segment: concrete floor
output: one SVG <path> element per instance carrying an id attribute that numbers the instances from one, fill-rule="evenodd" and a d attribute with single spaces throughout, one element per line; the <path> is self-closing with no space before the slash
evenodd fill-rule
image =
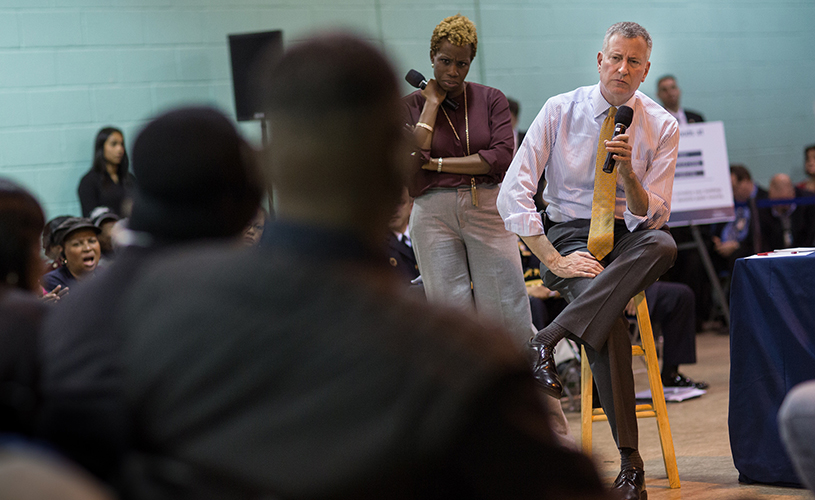
<path id="1" fill-rule="evenodd" d="M 639 419 L 640 437 L 640 452 L 645 461 L 646 479 L 649 500 L 753 499 L 758 500 L 815 499 L 815 495 L 803 489 L 739 484 L 738 473 L 733 463 L 728 436 L 729 336 L 713 333 L 702 333 L 697 336 L 697 364 L 679 367 L 682 373 L 694 379 L 707 381 L 710 385 L 707 393 L 699 398 L 677 403 L 668 403 L 668 411 L 682 488 L 670 490 L 663 462 L 655 418 Z M 613 441 L 607 422 L 595 422 L 593 429 L 593 457 L 602 476 L 612 482 L 619 471 L 619 455 Z M 644 362 L 639 358 L 634 358 L 635 378 L 638 391 L 648 388 Z M 573 434 L 579 442 L 580 430 L 580 411 L 566 413 Z"/>

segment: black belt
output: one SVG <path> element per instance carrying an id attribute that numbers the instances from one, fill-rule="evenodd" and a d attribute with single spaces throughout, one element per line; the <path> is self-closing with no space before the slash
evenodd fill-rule
<path id="1" fill-rule="evenodd" d="M 542 215 L 543 221 L 544 231 L 547 232 L 551 229 L 550 228 L 558 224 L 560 224 L 560 222 L 556 222 L 551 220 L 546 213 L 547 212 L 543 212 Z"/>

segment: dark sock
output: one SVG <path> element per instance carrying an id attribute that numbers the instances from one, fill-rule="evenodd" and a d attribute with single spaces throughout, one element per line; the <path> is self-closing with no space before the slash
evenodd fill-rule
<path id="1" fill-rule="evenodd" d="M 663 378 L 667 377 L 671 377 L 676 376 L 674 375 L 678 373 L 678 365 L 663 365 L 662 372 L 662 376 Z"/>
<path id="2" fill-rule="evenodd" d="M 539 331 L 533 339 L 533 342 L 537 344 L 543 344 L 550 347 L 554 347 L 558 342 L 567 336 L 570 332 L 553 321 L 543 329 Z"/>
<path id="3" fill-rule="evenodd" d="M 644 463 L 637 449 L 624 447 L 619 449 L 621 457 L 621 470 L 631 469 L 629 468 L 636 467 L 642 470 L 644 467 Z"/>

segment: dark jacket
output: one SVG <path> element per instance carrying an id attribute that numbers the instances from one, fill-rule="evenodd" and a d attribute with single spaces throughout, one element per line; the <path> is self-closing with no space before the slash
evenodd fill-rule
<path id="1" fill-rule="evenodd" d="M 254 250 L 215 247 L 167 256 L 141 273 L 119 307 L 114 325 L 122 343 L 122 393 L 132 420 L 131 434 L 137 439 L 127 458 L 126 490 L 138 498 L 210 498 L 216 490 L 219 498 L 279 497 L 284 498 L 572 498 L 578 494 L 604 496 L 602 486 L 588 458 L 556 445 L 529 370 L 512 343 L 498 332 L 486 331 L 471 319 L 406 299 L 382 255 L 367 250 L 346 235 L 271 224 L 273 247 Z"/>
<path id="2" fill-rule="evenodd" d="M 39 393 L 38 388 L 39 370 L 37 360 L 37 337 L 47 307 L 31 294 L 15 289 L 0 289 L 0 433 L 15 433 L 29 436 L 33 434 L 35 412 L 39 402 Z"/>

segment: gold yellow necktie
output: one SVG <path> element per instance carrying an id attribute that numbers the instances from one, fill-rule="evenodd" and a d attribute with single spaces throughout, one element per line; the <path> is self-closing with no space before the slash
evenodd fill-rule
<path id="1" fill-rule="evenodd" d="M 604 121 L 601 128 L 597 151 L 597 156 L 595 168 L 595 177 L 590 228 L 588 240 L 588 250 L 596 259 L 601 260 L 613 249 L 614 241 L 614 212 L 616 199 L 617 169 L 613 170 L 610 174 L 602 171 L 607 154 L 603 141 L 612 139 L 614 128 L 614 119 L 617 109 L 611 106 L 607 117 Z"/>

